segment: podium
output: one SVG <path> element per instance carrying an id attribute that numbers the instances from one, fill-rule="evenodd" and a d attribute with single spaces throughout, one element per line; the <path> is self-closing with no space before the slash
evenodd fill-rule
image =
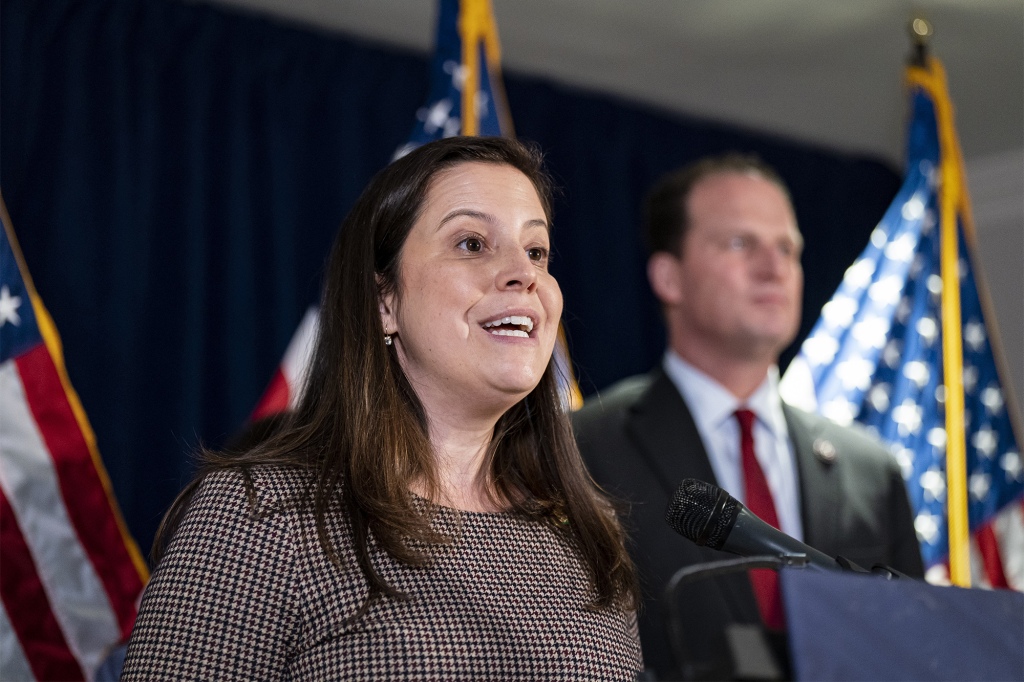
<path id="1" fill-rule="evenodd" d="M 787 621 L 792 672 L 796 680 L 957 680 L 1024 680 L 1024 593 L 934 586 L 913 579 L 887 580 L 875 575 L 814 571 L 784 567 L 780 571 L 780 582 Z"/>

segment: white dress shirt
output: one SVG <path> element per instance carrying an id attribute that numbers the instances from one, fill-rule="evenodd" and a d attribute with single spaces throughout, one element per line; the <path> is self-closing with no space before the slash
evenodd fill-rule
<path id="1" fill-rule="evenodd" d="M 789 437 L 778 389 L 778 367 L 772 366 L 761 384 L 744 404 L 720 384 L 685 361 L 671 350 L 666 353 L 663 363 L 664 369 L 684 399 L 693 417 L 720 487 L 742 502 L 746 502 L 741 460 L 739 424 L 734 414 L 736 410 L 745 407 L 756 415 L 753 432 L 755 455 L 764 472 L 776 509 L 781 531 L 795 538 L 803 540 L 798 479 L 793 450 Z"/>

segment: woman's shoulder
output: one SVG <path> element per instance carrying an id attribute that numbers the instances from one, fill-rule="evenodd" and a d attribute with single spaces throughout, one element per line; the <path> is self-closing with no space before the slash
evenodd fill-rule
<path id="1" fill-rule="evenodd" d="M 196 504 L 212 501 L 226 506 L 245 505 L 251 513 L 260 516 L 295 508 L 297 502 L 308 499 L 314 475 L 302 467 L 292 465 L 270 464 L 256 464 L 223 468 L 207 473 L 200 484 L 196 497 Z"/>
<path id="2" fill-rule="evenodd" d="M 218 523 L 230 526 L 247 525 L 252 521 L 282 516 L 294 516 L 310 499 L 312 475 L 300 467 L 271 464 L 244 465 L 216 469 L 204 474 L 183 515 L 182 526 L 188 526 L 190 521 L 218 519 Z"/>
<path id="3" fill-rule="evenodd" d="M 170 669 L 183 679 L 253 679 L 267 675 L 266 670 L 281 669 L 300 644 L 301 627 L 306 601 L 299 577 L 303 561 L 302 540 L 294 517 L 274 510 L 289 508 L 286 503 L 294 490 L 301 490 L 302 471 L 275 467 L 228 467 L 208 473 L 202 478 L 146 589 L 128 652 L 125 679 L 155 679 Z M 224 636 L 233 632 L 244 636 Z"/>
<path id="4" fill-rule="evenodd" d="M 315 533 L 309 482 L 313 476 L 299 467 L 259 464 L 248 466 L 231 466 L 207 472 L 199 481 L 195 492 L 168 542 L 167 549 L 160 560 L 157 573 L 179 571 L 205 573 L 216 568 L 225 557 L 230 557 L 229 564 L 236 567 L 243 564 L 259 566 L 261 574 L 290 574 L 294 569 L 293 562 L 309 560 L 304 550 Z M 342 525 L 332 518 L 331 528 Z"/>

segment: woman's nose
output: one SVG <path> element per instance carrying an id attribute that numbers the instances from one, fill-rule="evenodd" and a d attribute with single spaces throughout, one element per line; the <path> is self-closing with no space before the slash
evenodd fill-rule
<path id="1" fill-rule="evenodd" d="M 509 248 L 506 252 L 500 255 L 500 264 L 497 275 L 497 288 L 502 289 L 522 288 L 531 292 L 535 286 L 537 278 L 537 267 L 530 259 L 526 251 L 520 248 Z"/>

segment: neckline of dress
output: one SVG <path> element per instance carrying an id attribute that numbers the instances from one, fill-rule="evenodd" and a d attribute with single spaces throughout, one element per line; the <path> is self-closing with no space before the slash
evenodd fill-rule
<path id="1" fill-rule="evenodd" d="M 440 511 L 444 511 L 461 515 L 470 515 L 483 517 L 500 518 L 510 518 L 516 516 L 515 512 L 509 509 L 493 511 L 483 511 L 467 510 L 435 503 L 423 497 L 412 491 L 409 491 L 415 501 L 421 505 L 431 505 L 435 507 Z"/>

